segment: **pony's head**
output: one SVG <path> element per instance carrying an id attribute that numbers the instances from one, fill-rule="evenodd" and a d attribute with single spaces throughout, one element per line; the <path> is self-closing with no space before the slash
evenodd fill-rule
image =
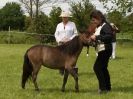
<path id="1" fill-rule="evenodd" d="M 94 34 L 96 29 L 98 25 L 99 24 L 93 23 L 95 22 L 91 22 L 88 26 L 87 30 L 88 34 L 89 35 L 93 35 Z"/>
<path id="2" fill-rule="evenodd" d="M 82 31 L 81 33 L 80 31 L 81 36 L 80 36 L 82 40 L 82 42 L 85 44 L 83 45 L 89 46 L 87 45 L 91 45 L 91 41 L 90 36 L 94 34 L 97 26 L 97 24 L 93 23 L 91 23 L 89 24 L 87 29 Z"/>
<path id="3" fill-rule="evenodd" d="M 81 35 L 82 39 L 82 41 L 83 41 L 85 45 L 91 45 L 92 43 L 92 39 L 91 41 L 90 36 L 92 36 L 95 32 L 95 31 L 97 27 L 99 25 L 93 22 L 89 22 L 91 23 L 89 24 L 87 29 L 86 30 L 81 32 L 82 37 Z"/>

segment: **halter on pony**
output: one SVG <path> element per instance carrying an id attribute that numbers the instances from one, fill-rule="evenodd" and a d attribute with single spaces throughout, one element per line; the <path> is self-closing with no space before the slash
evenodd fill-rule
<path id="1" fill-rule="evenodd" d="M 95 32 L 95 30 L 97 26 L 97 24 L 91 22 L 88 27 L 86 32 L 90 34 L 88 35 L 93 35 Z M 91 42 L 90 40 L 90 46 L 96 47 L 94 46 L 96 45 L 95 42 Z M 87 54 L 85 55 L 89 56 L 89 46 L 87 46 Z"/>

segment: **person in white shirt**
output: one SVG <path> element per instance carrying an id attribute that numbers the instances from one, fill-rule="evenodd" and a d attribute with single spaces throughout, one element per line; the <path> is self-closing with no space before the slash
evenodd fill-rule
<path id="1" fill-rule="evenodd" d="M 69 17 L 73 17 L 67 12 L 62 12 L 60 16 L 61 18 L 62 16 L 62 22 L 57 25 L 55 34 L 55 38 L 58 44 L 67 42 L 68 41 L 72 39 L 77 35 L 78 35 L 76 26 L 74 22 L 69 21 Z"/>
<path id="2" fill-rule="evenodd" d="M 69 20 L 70 17 L 72 17 L 69 12 L 65 12 L 63 10 L 61 14 L 62 15 L 58 16 L 62 18 L 62 22 L 57 25 L 55 33 L 55 37 L 56 41 L 58 44 L 59 45 L 60 45 L 66 42 L 71 40 L 76 36 L 78 35 L 77 29 L 75 23 L 70 21 Z M 77 69 L 76 65 L 74 69 L 77 74 L 78 72 L 78 67 Z M 63 74 L 64 74 L 64 70 L 60 70 L 60 73 Z"/>
<path id="3" fill-rule="evenodd" d="M 116 33 L 119 33 L 120 31 L 117 26 L 113 23 L 110 23 L 111 27 L 112 25 L 113 33 L 112 46 L 112 53 L 111 58 L 114 59 L 116 58 Z"/>

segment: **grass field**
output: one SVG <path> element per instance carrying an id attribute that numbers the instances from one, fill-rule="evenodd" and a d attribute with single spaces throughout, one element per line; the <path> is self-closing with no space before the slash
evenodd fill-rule
<path id="1" fill-rule="evenodd" d="M 34 87 L 32 82 L 30 81 L 26 84 L 26 88 L 24 91 L 21 87 L 21 76 L 22 72 L 23 56 L 27 48 L 28 50 L 28 48 L 33 45 L 23 45 L 19 44 L 13 45 L 0 44 L 0 99 L 133 99 L 133 48 L 133 44 L 127 45 L 118 45 L 117 48 L 117 58 L 114 60 L 110 60 L 109 67 L 109 69 L 111 77 L 112 86 L 112 90 L 111 92 L 107 94 L 99 95 L 97 92 L 98 86 L 97 79 L 93 71 L 93 64 L 95 60 L 95 53 L 93 48 L 91 48 L 89 57 L 86 57 L 86 52 L 85 47 L 83 50 L 80 56 L 77 65 L 78 63 L 79 71 L 79 84 L 80 92 L 75 94 L 74 89 L 74 81 L 73 79 L 70 75 L 66 87 L 66 92 L 64 92 L 64 93 L 60 91 L 62 85 L 62 81 L 63 77 L 59 75 L 58 71 L 49 69 L 42 67 L 41 71 L 39 72 L 38 79 L 38 83 L 41 90 L 42 91 L 38 92 L 34 91 Z"/>

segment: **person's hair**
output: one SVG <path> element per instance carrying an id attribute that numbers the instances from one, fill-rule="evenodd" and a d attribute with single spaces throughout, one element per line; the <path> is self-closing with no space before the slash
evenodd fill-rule
<path id="1" fill-rule="evenodd" d="M 92 11 L 90 15 L 90 19 L 95 18 L 99 20 L 101 20 L 102 23 L 107 21 L 106 20 L 106 19 L 102 12 L 98 10 L 93 10 L 95 11 Z"/>

